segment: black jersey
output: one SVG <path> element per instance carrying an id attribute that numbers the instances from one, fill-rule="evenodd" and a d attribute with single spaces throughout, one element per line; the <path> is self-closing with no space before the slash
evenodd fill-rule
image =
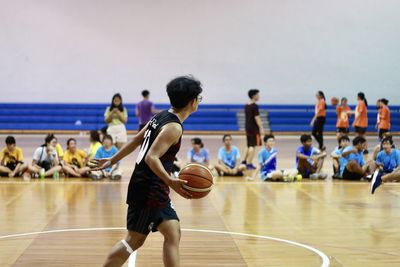
<path id="1" fill-rule="evenodd" d="M 162 111 L 153 117 L 150 121 L 146 130 L 136 162 L 135 168 L 130 181 L 128 189 L 127 204 L 132 205 L 137 205 L 152 208 L 161 208 L 169 203 L 169 186 L 164 183 L 163 180 L 156 175 L 145 162 L 145 158 L 149 149 L 155 140 L 163 126 L 169 123 L 177 123 L 183 126 L 176 115 L 168 111 Z M 168 150 L 160 159 L 165 169 L 168 173 L 172 173 L 173 169 L 173 163 L 181 145 L 181 139 L 180 137 L 178 143 L 170 147 Z"/>

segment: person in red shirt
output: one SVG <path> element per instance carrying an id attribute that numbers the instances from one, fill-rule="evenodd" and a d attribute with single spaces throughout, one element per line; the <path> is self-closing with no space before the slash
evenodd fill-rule
<path id="1" fill-rule="evenodd" d="M 325 148 L 323 138 L 323 132 L 326 119 L 326 109 L 327 107 L 324 94 L 321 90 L 316 93 L 317 102 L 315 106 L 315 113 L 313 118 L 310 124 L 313 128 L 312 130 L 312 134 L 318 143 L 319 145 L 319 149 L 321 150 L 325 150 Z"/>
<path id="2" fill-rule="evenodd" d="M 348 106 L 346 97 L 341 98 L 341 104 L 336 107 L 337 121 L 336 125 L 337 131 L 337 138 L 339 139 L 341 136 L 346 135 L 349 133 L 349 116 L 351 112 L 351 108 Z"/>
<path id="3" fill-rule="evenodd" d="M 364 137 L 367 130 L 368 124 L 368 117 L 367 113 L 368 103 L 364 93 L 359 91 L 357 99 L 358 101 L 354 114 L 355 114 L 355 118 L 353 124 L 357 136 Z"/>
<path id="4" fill-rule="evenodd" d="M 390 131 L 390 111 L 388 105 L 389 101 L 387 99 L 383 98 L 379 100 L 379 107 L 378 116 L 377 127 L 379 130 L 378 135 L 379 133 L 379 139 L 382 140 L 383 136 L 383 134 Z"/>

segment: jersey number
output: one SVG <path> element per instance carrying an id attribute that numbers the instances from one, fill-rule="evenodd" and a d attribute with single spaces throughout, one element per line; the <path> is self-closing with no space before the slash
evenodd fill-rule
<path id="1" fill-rule="evenodd" d="M 147 151 L 149 146 L 149 142 L 151 133 L 151 130 L 147 129 L 144 136 L 144 140 L 141 146 L 141 148 L 138 155 L 136 162 L 138 164 L 140 164 L 144 157 Z"/>

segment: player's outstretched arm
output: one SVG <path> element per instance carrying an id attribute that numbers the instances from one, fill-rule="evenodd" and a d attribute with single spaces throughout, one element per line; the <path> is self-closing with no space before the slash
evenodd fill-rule
<path id="1" fill-rule="evenodd" d="M 186 181 L 173 178 L 171 176 L 165 169 L 160 159 L 168 150 L 169 148 L 177 143 L 182 133 L 182 129 L 180 125 L 176 123 L 169 123 L 163 127 L 149 149 L 145 158 L 146 163 L 155 174 L 159 177 L 169 186 L 180 195 L 185 198 L 191 198 L 191 195 L 187 191 L 182 188 L 182 184 L 186 184 Z"/>
<path id="2" fill-rule="evenodd" d="M 147 128 L 147 124 L 143 129 L 134 136 L 132 140 L 125 145 L 110 159 L 99 159 L 101 160 L 95 159 L 91 160 L 91 164 L 93 165 L 94 170 L 97 170 L 104 169 L 111 166 L 115 164 L 131 153 L 142 143 L 144 136 L 144 134 Z"/>

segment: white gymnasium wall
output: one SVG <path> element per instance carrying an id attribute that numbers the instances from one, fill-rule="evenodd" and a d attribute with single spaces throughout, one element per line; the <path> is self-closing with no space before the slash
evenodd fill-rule
<path id="1" fill-rule="evenodd" d="M 0 1 L 0 102 L 108 102 L 114 92 L 121 92 L 126 102 L 134 102 L 140 99 L 139 92 L 144 88 L 151 89 L 153 101 L 168 102 L 164 92 L 166 82 L 178 74 L 193 74 L 203 82 L 205 90 L 204 95 L 206 103 L 241 103 L 246 101 L 247 88 L 257 87 L 262 90 L 262 103 L 314 103 L 314 91 L 321 88 L 329 96 L 347 96 L 354 104 L 355 94 L 362 89 L 371 102 L 382 96 L 389 98 L 393 104 L 400 104 L 400 15 L 400 0 L 221 0 L 30 0 Z"/>

